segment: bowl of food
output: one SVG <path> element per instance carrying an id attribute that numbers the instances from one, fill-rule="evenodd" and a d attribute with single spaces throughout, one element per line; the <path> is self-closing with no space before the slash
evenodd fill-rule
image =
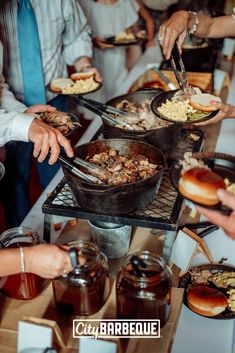
<path id="1" fill-rule="evenodd" d="M 152 102 L 151 106 L 153 113 L 162 119 L 167 121 L 176 123 L 181 124 L 188 124 L 197 123 L 201 122 L 206 121 L 212 118 L 218 113 L 218 109 L 211 104 L 211 101 L 221 102 L 220 98 L 210 94 L 202 93 L 197 93 L 186 96 L 181 94 L 182 91 L 176 90 L 174 91 L 164 92 L 155 97 Z"/>
<path id="2" fill-rule="evenodd" d="M 143 209 L 152 202 L 159 188 L 164 168 L 166 168 L 166 162 L 162 152 L 153 146 L 141 141 L 122 139 L 109 139 L 107 140 L 98 140 L 81 145 L 75 148 L 75 156 L 79 157 L 103 168 L 105 172 L 105 177 L 102 184 L 93 184 L 84 181 L 65 168 L 63 168 L 64 173 L 75 199 L 78 205 L 88 210 L 108 214 L 128 214 L 135 211 Z"/>
<path id="3" fill-rule="evenodd" d="M 38 114 L 38 119 L 47 124 L 53 127 L 58 129 L 63 135 L 67 137 L 73 133 L 78 129 L 82 126 L 81 125 L 79 121 L 79 117 L 75 114 L 58 111 L 56 110 L 57 111 L 50 112 L 46 111 Z"/>
<path id="4" fill-rule="evenodd" d="M 77 95 L 77 94 L 81 95 L 86 94 L 97 91 L 101 86 L 101 83 L 96 81 L 95 78 L 95 73 L 91 71 L 87 72 L 75 73 L 70 76 L 70 78 L 56 78 L 51 81 L 50 86 L 50 90 L 55 93 L 59 94 L 68 95 Z"/>
<path id="5" fill-rule="evenodd" d="M 230 192 L 235 193 L 235 157 L 226 154 L 213 152 L 206 152 L 202 153 L 185 153 L 184 159 L 174 162 L 171 167 L 170 174 L 171 183 L 184 198 L 196 204 L 210 209 L 214 209 L 222 212 L 229 213 L 231 210 L 220 202 L 217 195 L 217 190 L 220 188 L 225 189 Z"/>
<path id="6" fill-rule="evenodd" d="M 114 126 L 103 119 L 104 129 L 104 136 L 108 138 L 126 138 L 142 140 L 155 146 L 164 152 L 168 151 L 175 143 L 181 130 L 182 126 L 169 122 L 165 121 L 158 117 L 152 112 L 151 107 L 152 99 L 163 92 L 161 89 L 152 89 L 144 89 L 131 93 L 116 97 L 108 101 L 107 104 L 132 114 L 136 115 L 134 119 L 128 119 L 128 117 L 122 117 L 123 121 L 127 122 L 135 129 L 131 130 L 126 129 L 122 126 Z"/>

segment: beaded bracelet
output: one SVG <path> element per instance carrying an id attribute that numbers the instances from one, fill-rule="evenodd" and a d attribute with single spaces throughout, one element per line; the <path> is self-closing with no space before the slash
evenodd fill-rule
<path id="1" fill-rule="evenodd" d="M 21 267 L 21 273 L 24 273 L 25 271 L 25 266 L 24 255 L 24 251 L 22 247 L 19 247 L 20 253 Z"/>
<path id="2" fill-rule="evenodd" d="M 189 14 L 193 14 L 195 19 L 194 25 L 192 27 L 188 32 L 188 34 L 192 34 L 195 33 L 198 27 L 199 21 L 198 16 L 196 12 L 188 11 Z"/>

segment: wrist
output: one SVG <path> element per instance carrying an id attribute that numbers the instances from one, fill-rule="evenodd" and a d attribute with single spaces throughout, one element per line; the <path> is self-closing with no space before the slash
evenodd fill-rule
<path id="1" fill-rule="evenodd" d="M 25 272 L 29 273 L 33 273 L 31 262 L 31 249 L 29 247 L 25 247 L 23 248 L 24 254 L 24 262 Z"/>
<path id="2" fill-rule="evenodd" d="M 197 31 L 199 23 L 199 21 L 198 14 L 196 12 L 188 11 L 189 20 L 188 21 L 188 34 L 193 34 Z"/>

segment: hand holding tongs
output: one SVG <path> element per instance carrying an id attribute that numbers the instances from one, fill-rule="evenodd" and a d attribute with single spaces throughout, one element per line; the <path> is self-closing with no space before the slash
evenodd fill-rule
<path id="1" fill-rule="evenodd" d="M 130 130 L 134 130 L 132 126 L 127 123 L 123 121 L 121 121 L 117 118 L 112 117 L 108 114 L 106 112 L 113 114 L 115 114 L 121 116 L 130 116 L 130 114 L 116 108 L 104 105 L 104 104 L 88 99 L 81 96 L 76 96 L 77 100 L 80 105 L 83 106 L 98 115 L 103 119 L 114 125 L 121 125 L 125 127 Z"/>
<path id="2" fill-rule="evenodd" d="M 179 51 L 176 41 L 172 50 L 171 63 L 174 73 L 178 82 L 180 88 L 183 92 L 187 94 L 189 92 L 190 86 L 189 88 L 188 78 L 183 61 Z"/>

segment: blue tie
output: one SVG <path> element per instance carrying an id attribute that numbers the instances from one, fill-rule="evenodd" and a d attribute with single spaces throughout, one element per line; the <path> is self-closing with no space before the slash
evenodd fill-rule
<path id="1" fill-rule="evenodd" d="M 23 84 L 24 92 L 24 103 L 29 106 L 36 104 L 46 104 L 45 87 L 43 70 L 40 44 L 38 32 L 37 22 L 34 10 L 29 0 L 20 0 L 18 5 L 17 20 L 18 41 L 19 45 L 20 58 L 22 73 Z"/>

